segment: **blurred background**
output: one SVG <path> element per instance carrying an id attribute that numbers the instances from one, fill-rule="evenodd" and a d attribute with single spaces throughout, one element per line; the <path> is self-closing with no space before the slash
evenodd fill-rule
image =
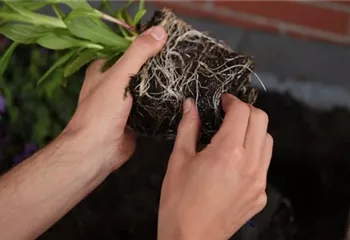
<path id="1" fill-rule="evenodd" d="M 261 90 L 256 105 L 270 114 L 270 131 L 275 139 L 274 155 L 271 164 L 268 190 L 269 200 L 267 208 L 240 230 L 232 239 L 253 240 L 285 240 L 289 239 L 316 240 L 337 240 L 347 239 L 350 192 L 350 137 L 350 84 L 348 71 L 350 67 L 350 1 L 225 1 L 208 0 L 204 1 L 146 1 L 147 13 L 144 21 L 150 18 L 155 10 L 165 7 L 169 8 L 198 30 L 206 32 L 229 45 L 233 50 L 251 55 L 255 58 L 256 66 L 255 71 L 267 88 L 267 92 L 263 91 L 256 78 L 251 79 Z M 88 197 L 40 238 L 44 239 L 156 239 L 156 231 L 159 191 L 173 142 L 139 138 L 137 151 L 133 159 L 110 177 Z M 0 82 L 0 172 L 4 172 L 20 162 L 54 138 L 64 127 L 74 110 L 84 72 L 77 73 L 69 82 L 61 83 L 59 73 L 41 87 L 36 88 L 36 81 L 59 55 L 32 45 L 17 49 L 4 78 Z M 9 47 L 10 41 L 0 37 L 0 55 Z M 125 3 L 111 0 L 113 6 L 117 8 Z M 91 1 L 91 5 L 98 6 L 100 1 Z"/>

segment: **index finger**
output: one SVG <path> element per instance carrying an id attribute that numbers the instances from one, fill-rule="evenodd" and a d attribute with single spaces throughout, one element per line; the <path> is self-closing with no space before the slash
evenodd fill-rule
<path id="1" fill-rule="evenodd" d="M 250 106 L 240 100 L 236 97 L 230 94 L 224 94 L 222 97 L 222 106 L 225 113 L 225 117 L 219 130 L 216 135 L 220 139 L 222 138 L 229 139 L 230 144 L 243 146 L 247 129 L 250 113 Z"/>

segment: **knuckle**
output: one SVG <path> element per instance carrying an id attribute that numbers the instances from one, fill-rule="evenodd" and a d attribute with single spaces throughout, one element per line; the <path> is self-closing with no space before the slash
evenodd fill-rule
<path id="1" fill-rule="evenodd" d="M 173 150 L 171 155 L 172 155 L 171 159 L 173 160 L 171 161 L 176 161 L 176 159 L 180 159 L 184 158 L 188 156 L 188 152 L 187 151 L 182 145 L 176 144 Z"/>
<path id="2" fill-rule="evenodd" d="M 250 109 L 249 105 L 241 101 L 236 101 L 236 105 L 235 108 L 239 110 L 240 113 L 245 114 L 249 114 L 251 110 Z"/>
<path id="3" fill-rule="evenodd" d="M 133 49 L 139 53 L 140 54 L 144 53 L 142 54 L 150 55 L 153 51 L 155 45 L 153 39 L 152 41 L 151 37 L 145 35 L 137 38 L 132 44 L 132 49 Z"/>
<path id="4" fill-rule="evenodd" d="M 269 118 L 267 113 L 260 109 L 256 108 L 255 108 L 253 112 L 256 118 L 257 118 L 262 121 L 267 122 L 269 121 Z"/>
<path id="5" fill-rule="evenodd" d="M 255 203 L 256 209 L 259 211 L 263 210 L 266 207 L 267 203 L 267 197 L 266 193 L 264 193 L 260 195 L 257 199 Z"/>
<path id="6" fill-rule="evenodd" d="M 231 164 L 231 162 L 234 166 L 235 168 L 236 163 L 240 161 L 244 158 L 244 149 L 240 147 L 233 147 L 229 145 L 225 146 L 225 144 L 220 144 L 220 145 L 218 148 L 220 153 L 219 157 L 226 162 L 226 161 Z"/>
<path id="7" fill-rule="evenodd" d="M 220 163 L 226 168 L 232 169 L 237 167 L 237 162 L 241 161 L 241 159 L 243 155 L 243 151 L 240 149 L 235 147 L 233 148 L 229 146 L 225 146 L 221 143 L 216 142 L 210 144 L 209 147 L 213 149 L 215 154 L 215 157 L 218 161 Z"/>
<path id="8" fill-rule="evenodd" d="M 232 148 L 232 149 L 230 153 L 230 158 L 233 158 L 239 160 L 244 158 L 244 148 L 242 147 L 236 147 Z"/>
<path id="9" fill-rule="evenodd" d="M 224 105 L 225 111 L 226 113 L 235 111 L 239 112 L 243 114 L 246 114 L 250 112 L 250 108 L 249 105 L 242 101 L 236 97 L 230 94 L 226 94 L 225 96 L 225 100 L 226 100 Z"/>
<path id="10" fill-rule="evenodd" d="M 93 73 L 94 73 L 96 63 L 94 62 L 90 64 L 87 68 L 85 72 L 85 77 L 87 77 Z"/>
<path id="11" fill-rule="evenodd" d="M 247 179 L 252 182 L 255 182 L 257 178 L 258 174 L 258 169 L 255 165 L 249 164 L 250 165 L 246 166 L 244 170 L 242 171 L 243 177 Z"/>
<path id="12" fill-rule="evenodd" d="M 86 78 L 87 78 L 92 75 L 94 75 L 98 73 L 99 73 L 99 67 L 102 65 L 103 61 L 103 60 L 98 59 L 100 60 L 96 60 L 89 65 L 86 70 L 85 73 Z"/>
<path id="13" fill-rule="evenodd" d="M 272 137 L 268 132 L 266 136 L 266 140 L 269 144 L 273 145 L 274 141 L 273 137 Z"/>
<path id="14" fill-rule="evenodd" d="M 256 191 L 260 194 L 261 192 L 265 192 L 266 190 L 266 182 L 264 181 L 256 181 L 255 185 Z"/>
<path id="15" fill-rule="evenodd" d="M 246 169 L 243 173 L 244 173 L 244 177 L 250 179 L 250 180 L 254 180 L 256 178 L 257 172 L 255 167 L 250 167 Z"/>

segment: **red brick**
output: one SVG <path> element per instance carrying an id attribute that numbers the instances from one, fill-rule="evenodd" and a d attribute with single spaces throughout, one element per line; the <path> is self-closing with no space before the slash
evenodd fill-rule
<path id="1" fill-rule="evenodd" d="M 252 14 L 266 17 L 271 19 L 280 20 L 285 22 L 314 28 L 335 33 L 344 34 L 348 34 L 349 18 L 349 14 L 330 9 L 322 8 L 309 4 L 305 4 L 296 2 L 278 1 L 225 1 L 213 0 L 213 2 L 216 6 L 226 8 L 234 11 Z"/>
<path id="2" fill-rule="evenodd" d="M 180 14 L 184 14 L 196 17 L 202 19 L 211 19 L 219 21 L 229 25 L 246 29 L 254 30 L 263 31 L 274 33 L 279 33 L 279 30 L 277 26 L 270 25 L 266 25 L 242 20 L 236 18 L 223 15 L 217 14 L 213 11 L 206 9 L 202 6 L 197 5 L 197 3 L 186 4 L 177 2 L 168 2 L 156 1 L 158 2 L 152 1 L 155 6 L 160 8 L 165 7 L 172 9 L 175 13 Z M 285 29 L 285 34 L 292 37 L 295 37 L 300 39 L 313 40 L 330 43 L 335 43 L 343 45 L 350 45 L 350 42 L 348 43 L 334 41 L 320 37 L 309 34 L 302 34 L 298 32 L 295 32 L 289 29 Z"/>
<path id="3" fill-rule="evenodd" d="M 238 19 L 233 17 L 226 16 L 221 14 L 216 14 L 215 11 L 211 11 L 206 9 L 202 6 L 198 5 L 197 2 L 189 4 L 186 1 L 186 4 L 182 4 L 173 2 L 161 2 L 153 2 L 156 6 L 161 8 L 164 7 L 170 8 L 174 13 L 179 14 L 185 14 L 199 18 L 206 19 L 211 19 L 219 21 L 224 23 L 228 25 L 234 26 L 246 29 L 263 31 L 272 32 L 278 32 L 278 27 L 276 26 L 260 24 Z"/>
<path id="4" fill-rule="evenodd" d="M 170 4 L 175 5 L 173 4 L 178 4 L 182 5 L 188 3 L 193 4 L 191 3 L 200 4 L 205 4 L 208 2 L 205 0 L 175 0 L 177 1 L 173 0 L 171 1 L 167 0 L 148 0 L 144 2 L 149 3 L 159 3 Z"/>

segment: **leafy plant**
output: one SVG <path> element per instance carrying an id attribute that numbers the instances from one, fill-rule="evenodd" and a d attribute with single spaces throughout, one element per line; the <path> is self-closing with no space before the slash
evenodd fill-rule
<path id="1" fill-rule="evenodd" d="M 111 5 L 107 0 L 103 0 L 101 4 L 97 9 L 92 7 L 86 0 L 71 0 L 21 1 L 3 0 L 4 5 L 0 9 L 0 33 L 13 41 L 12 45 L 8 49 L 3 55 L 0 61 L 0 76 L 3 76 L 12 55 L 18 45 L 25 44 L 36 44 L 48 49 L 66 52 L 38 80 L 38 85 L 50 76 L 62 72 L 61 79 L 62 84 L 66 79 L 81 68 L 97 58 L 102 58 L 109 59 L 108 64 L 103 68 L 106 69 L 111 65 L 110 61 L 119 59 L 115 56 L 121 56 L 138 35 L 136 28 L 139 23 L 146 12 L 143 1 L 139 1 L 138 6 L 138 10 L 133 17 L 127 11 L 134 1 L 130 0 L 120 9 L 114 10 Z M 38 12 L 41 8 L 50 6 L 57 16 L 49 16 Z M 68 6 L 69 12 L 66 14 L 60 9 L 64 5 Z M 118 28 L 113 28 L 106 23 L 108 22 L 118 26 Z M 104 10 L 108 10 L 108 14 L 104 12 Z"/>
<path id="2" fill-rule="evenodd" d="M 138 5 L 138 10 L 134 17 L 128 14 L 128 9 L 135 2 L 130 0 L 121 8 L 114 10 L 108 1 L 103 0 L 98 8 L 93 8 L 86 0 L 75 0 L 17 1 L 5 0 L 0 7 L 0 110 L 0 170 L 8 167 L 21 161 L 37 147 L 44 146 L 61 132 L 74 112 L 83 77 L 83 68 L 89 63 L 97 58 L 104 58 L 108 60 L 102 70 L 109 68 L 125 51 L 138 33 L 135 29 L 144 15 L 145 11 L 142 0 Z M 55 15 L 45 15 L 41 13 L 44 7 L 52 9 Z M 68 13 L 62 10 L 68 6 Z M 72 78 L 76 80 L 67 81 Z"/>
<path id="3" fill-rule="evenodd" d="M 0 88 L 0 170 L 8 167 L 12 164 L 15 164 L 27 157 L 32 150 L 45 145 L 59 134 L 65 126 L 72 115 L 74 111 L 83 79 L 83 71 L 76 72 L 72 77 L 77 79 L 74 81 L 70 81 L 68 87 L 62 87 L 61 77 L 63 76 L 63 70 L 55 71 L 51 76 L 51 81 L 44 82 L 39 86 L 37 86 L 37 80 L 44 74 L 48 67 L 56 62 L 61 56 L 56 52 L 45 49 L 36 45 L 19 45 L 8 64 L 7 69 L 3 76 Z M 0 37 L 0 56 L 6 47 L 1 45 L 5 43 Z"/>

